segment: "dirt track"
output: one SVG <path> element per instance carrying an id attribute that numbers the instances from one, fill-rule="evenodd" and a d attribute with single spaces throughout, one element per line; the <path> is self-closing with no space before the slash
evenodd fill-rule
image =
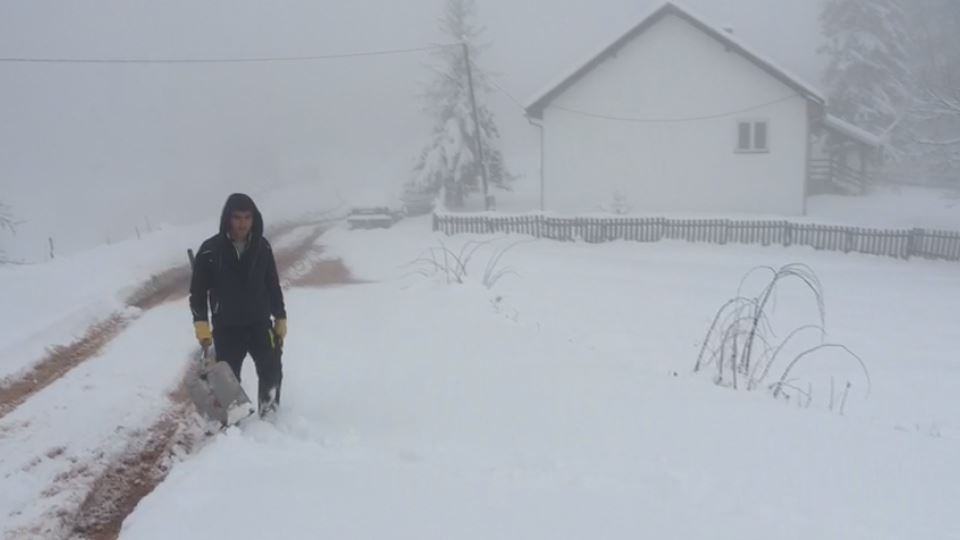
<path id="1" fill-rule="evenodd" d="M 96 355 L 125 329 L 138 316 L 116 311 L 104 320 L 90 326 L 81 337 L 66 345 L 60 345 L 49 348 L 47 354 L 23 374 L 0 380 L 0 419 L 34 395 L 59 379 L 70 371 Z M 189 287 L 190 269 L 188 262 L 152 276 L 133 292 L 125 303 L 129 306 L 146 311 L 164 302 L 184 298 Z M 276 251 L 278 268 L 282 271 L 290 267 L 307 255 L 324 229 L 322 225 L 317 225 L 315 232 L 294 246 Z M 293 223 L 274 228 L 270 233 L 275 237 L 282 236 L 302 225 Z"/>
<path id="2" fill-rule="evenodd" d="M 165 479 L 170 469 L 171 455 L 190 453 L 214 434 L 199 423 L 186 391 L 186 378 L 172 397 L 172 407 L 144 433 L 145 442 L 132 441 L 128 449 L 111 462 L 106 469 L 95 481 L 91 490 L 75 515 L 70 517 L 71 537 L 98 540 L 111 540 L 117 538 L 123 521 L 143 498 Z M 291 249 L 277 252 L 277 262 L 282 274 L 290 271 L 302 264 L 307 265 L 303 274 L 283 281 L 289 286 L 333 286 L 357 283 L 340 260 L 309 259 L 323 250 L 314 244 L 322 231 L 318 231 Z"/>

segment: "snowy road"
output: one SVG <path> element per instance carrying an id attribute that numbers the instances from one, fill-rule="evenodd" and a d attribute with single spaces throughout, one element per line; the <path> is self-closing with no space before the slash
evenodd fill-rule
<path id="1" fill-rule="evenodd" d="M 184 414 L 183 398 L 175 393 L 196 350 L 190 336 L 184 285 L 177 292 L 178 300 L 152 305 L 147 309 L 123 308 L 124 324 L 104 337 L 102 347 L 74 347 L 77 357 L 66 370 L 48 371 L 50 379 L 37 382 L 0 417 L 0 475 L 4 488 L 0 493 L 0 522 L 6 538 L 60 538 L 81 530 L 97 531 L 111 520 L 121 520 L 144 492 L 135 486 L 162 478 L 172 460 L 202 441 L 204 428 L 198 420 Z M 316 242 L 323 226 L 288 227 L 277 237 L 276 248 L 287 286 L 323 267 Z M 63 355 L 52 355 L 45 361 L 64 362 Z M 128 510 L 113 507 L 130 503 Z"/>

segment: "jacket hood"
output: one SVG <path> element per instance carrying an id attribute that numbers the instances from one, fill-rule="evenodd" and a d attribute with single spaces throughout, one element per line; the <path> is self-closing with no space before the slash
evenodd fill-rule
<path id="1" fill-rule="evenodd" d="M 251 243 L 256 243 L 262 238 L 263 232 L 263 219 L 261 214 L 254 202 L 248 195 L 241 193 L 235 193 L 230 195 L 224 205 L 221 216 L 220 227 L 220 235 L 228 236 L 230 215 L 235 211 L 250 211 L 253 215 L 253 222 L 251 230 Z"/>

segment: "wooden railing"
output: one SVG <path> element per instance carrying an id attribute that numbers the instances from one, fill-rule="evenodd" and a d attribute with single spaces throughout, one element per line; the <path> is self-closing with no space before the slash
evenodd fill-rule
<path id="1" fill-rule="evenodd" d="M 866 178 L 862 172 L 847 165 L 828 159 L 810 160 L 808 173 L 810 182 L 815 191 L 828 191 L 832 188 L 839 189 L 845 194 L 856 195 L 863 194 L 866 188 Z"/>

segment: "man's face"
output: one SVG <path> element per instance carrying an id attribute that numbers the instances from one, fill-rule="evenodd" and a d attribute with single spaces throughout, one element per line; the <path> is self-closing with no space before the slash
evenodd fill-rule
<path id="1" fill-rule="evenodd" d="M 232 211 L 230 217 L 230 229 L 229 233 L 231 238 L 235 240 L 240 240 L 248 238 L 253 222 L 253 215 L 251 211 Z"/>

